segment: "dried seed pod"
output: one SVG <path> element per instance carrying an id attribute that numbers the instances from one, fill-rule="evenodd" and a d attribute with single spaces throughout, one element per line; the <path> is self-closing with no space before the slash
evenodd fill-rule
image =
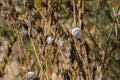
<path id="1" fill-rule="evenodd" d="M 72 29 L 72 35 L 77 38 L 81 38 L 82 36 L 82 30 L 78 27 L 76 27 Z"/>

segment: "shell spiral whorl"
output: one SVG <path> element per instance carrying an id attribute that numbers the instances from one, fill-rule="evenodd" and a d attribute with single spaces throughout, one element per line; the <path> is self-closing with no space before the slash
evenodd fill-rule
<path id="1" fill-rule="evenodd" d="M 28 73 L 28 79 L 35 79 L 36 77 L 35 73 L 31 71 L 29 72 Z"/>
<path id="2" fill-rule="evenodd" d="M 76 27 L 72 29 L 72 35 L 77 38 L 81 38 L 82 36 L 82 30 L 78 27 Z"/>

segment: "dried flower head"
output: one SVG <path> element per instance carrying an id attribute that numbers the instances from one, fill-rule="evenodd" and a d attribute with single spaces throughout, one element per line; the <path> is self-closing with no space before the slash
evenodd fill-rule
<path id="1" fill-rule="evenodd" d="M 31 71 L 29 72 L 28 73 L 28 79 L 35 79 L 36 77 L 35 73 Z"/>
<path id="2" fill-rule="evenodd" d="M 52 42 L 52 36 L 48 36 L 46 39 L 46 43 L 51 44 Z"/>
<path id="3" fill-rule="evenodd" d="M 78 27 L 76 27 L 72 29 L 72 35 L 77 38 L 81 38 L 82 36 L 82 30 Z"/>

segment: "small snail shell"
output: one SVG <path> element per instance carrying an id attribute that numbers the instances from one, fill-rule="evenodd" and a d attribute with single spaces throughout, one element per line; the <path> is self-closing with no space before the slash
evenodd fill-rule
<path id="1" fill-rule="evenodd" d="M 51 44 L 52 42 L 52 36 L 48 36 L 46 39 L 46 43 Z"/>
<path id="2" fill-rule="evenodd" d="M 59 40 L 60 46 L 63 46 L 64 45 L 64 41 L 61 37 Z"/>
<path id="3" fill-rule="evenodd" d="M 29 72 L 28 73 L 28 79 L 35 79 L 36 77 L 35 73 L 31 71 Z"/>
<path id="4" fill-rule="evenodd" d="M 19 6 L 15 6 L 15 8 L 16 12 L 20 12 L 21 10 Z"/>
<path id="5" fill-rule="evenodd" d="M 72 30 L 72 35 L 77 38 L 81 38 L 82 36 L 82 30 L 78 27 L 74 28 Z"/>

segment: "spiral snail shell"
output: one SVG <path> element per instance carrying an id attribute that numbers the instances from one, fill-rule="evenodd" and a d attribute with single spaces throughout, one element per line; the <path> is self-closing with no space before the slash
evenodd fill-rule
<path id="1" fill-rule="evenodd" d="M 28 73 L 28 79 L 35 79 L 36 77 L 35 73 L 31 71 L 29 72 Z"/>
<path id="2" fill-rule="evenodd" d="M 72 36 L 76 37 L 77 38 L 81 38 L 82 36 L 82 30 L 78 27 L 76 27 L 72 29 Z"/>
<path id="3" fill-rule="evenodd" d="M 60 46 L 63 46 L 64 45 L 64 41 L 61 37 L 59 40 Z"/>
<path id="4" fill-rule="evenodd" d="M 51 44 L 52 42 L 52 36 L 48 36 L 46 39 L 46 43 Z"/>

